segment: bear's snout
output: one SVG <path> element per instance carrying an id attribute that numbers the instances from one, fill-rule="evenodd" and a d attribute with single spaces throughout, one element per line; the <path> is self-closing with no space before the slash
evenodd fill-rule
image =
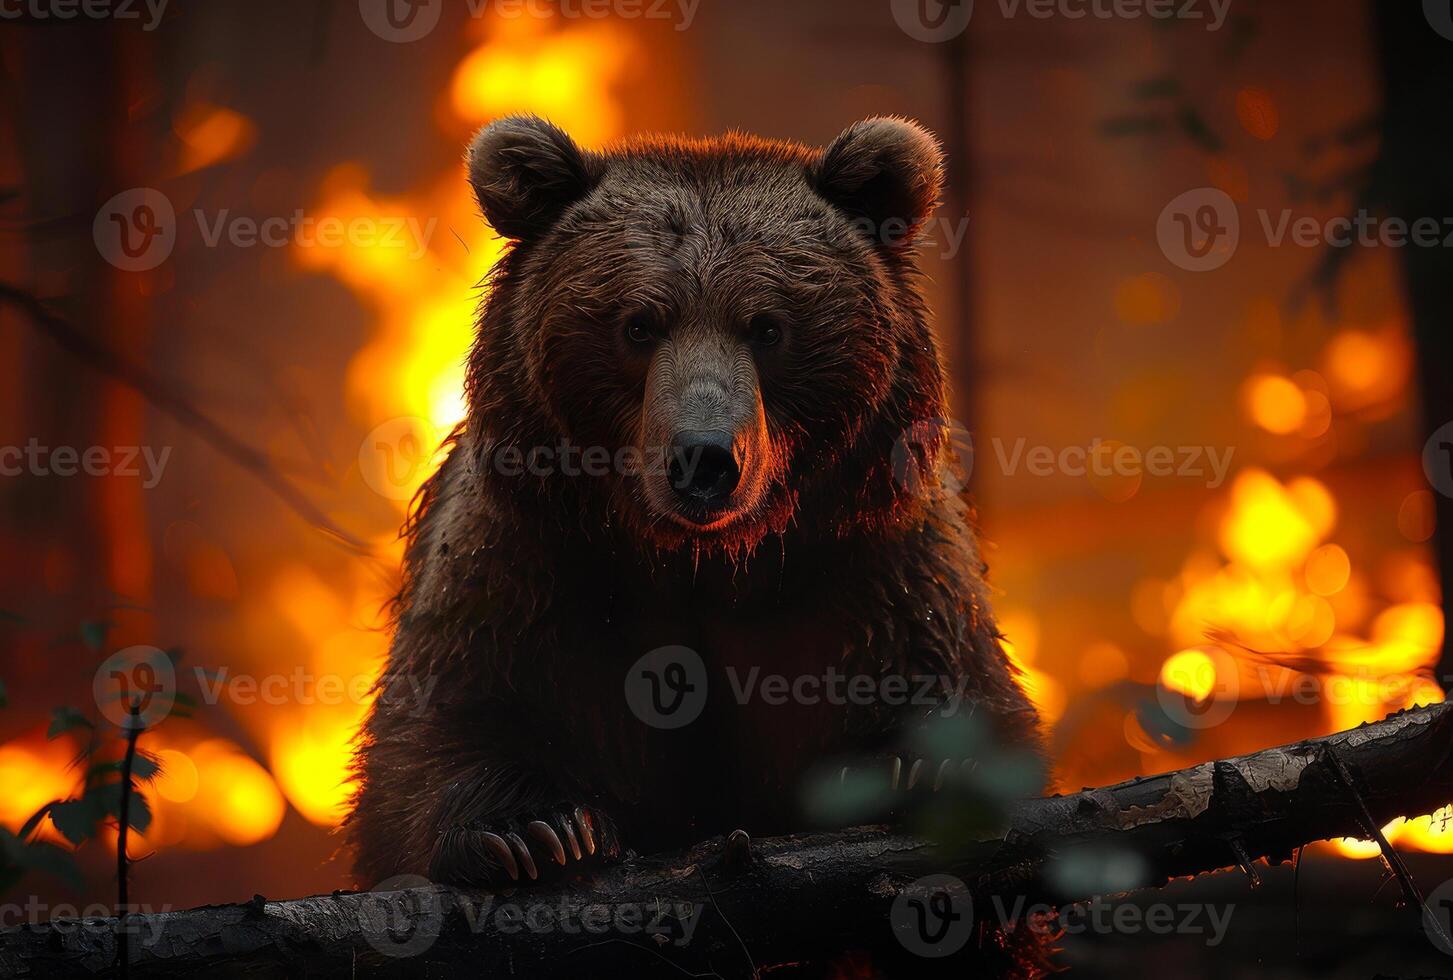
<path id="1" fill-rule="evenodd" d="M 741 478 L 740 451 L 731 434 L 718 429 L 684 429 L 675 434 L 671 443 L 668 476 L 671 485 L 680 500 L 686 515 L 703 523 L 709 523 L 716 518 L 728 503 Z"/>
<path id="2" fill-rule="evenodd" d="M 720 535 L 755 519 L 770 478 L 771 451 L 762 396 L 751 347 L 733 334 L 699 322 L 678 328 L 660 343 L 647 377 L 639 437 L 643 453 L 659 463 L 644 477 L 645 500 L 652 513 L 693 536 Z"/>

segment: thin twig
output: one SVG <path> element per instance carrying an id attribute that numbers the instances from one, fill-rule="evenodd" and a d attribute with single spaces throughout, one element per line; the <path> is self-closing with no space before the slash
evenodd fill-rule
<path id="1" fill-rule="evenodd" d="M 307 497 L 276 471 L 264 454 L 246 443 L 196 407 L 185 397 L 139 366 L 128 362 L 51 311 L 41 299 L 13 284 L 0 282 L 0 300 L 17 308 L 43 333 L 64 350 L 100 372 L 137 391 L 158 409 L 197 435 L 218 451 L 258 479 L 286 505 L 310 524 L 356 553 L 371 554 L 370 549 L 362 541 L 338 527 Z"/>
<path id="2" fill-rule="evenodd" d="M 1249 855 L 1241 838 L 1233 837 L 1228 841 L 1238 866 L 1248 879 L 1251 889 L 1261 888 L 1262 880 L 1253 863 L 1253 859 Z"/>
<path id="3" fill-rule="evenodd" d="M 127 918 L 130 912 L 129 903 L 127 847 L 129 827 L 129 810 L 132 787 L 132 778 L 137 742 L 143 727 L 140 717 L 140 701 L 135 699 L 129 706 L 126 749 L 122 765 L 118 812 L 119 822 L 117 846 L 117 875 L 118 885 L 116 957 L 118 976 L 125 980 L 129 973 L 129 939 Z"/>
<path id="4" fill-rule="evenodd" d="M 755 959 L 734 925 L 721 909 L 703 871 L 698 865 L 697 871 L 707 895 L 716 911 L 736 939 L 749 963 L 750 975 L 754 980 L 760 976 Z"/>
<path id="5" fill-rule="evenodd" d="M 1361 812 L 1364 828 L 1379 846 L 1384 863 L 1390 872 L 1397 878 L 1407 900 L 1416 905 L 1424 922 L 1436 931 L 1442 949 L 1453 949 L 1453 942 L 1444 926 L 1431 912 L 1407 865 L 1400 855 L 1392 846 L 1373 817 L 1356 785 L 1349 769 L 1333 748 L 1327 747 L 1323 755 L 1330 763 L 1333 770 L 1349 791 Z"/>

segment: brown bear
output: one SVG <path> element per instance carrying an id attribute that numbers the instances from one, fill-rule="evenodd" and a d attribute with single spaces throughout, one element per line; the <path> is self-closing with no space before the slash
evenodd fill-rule
<path id="1" fill-rule="evenodd" d="M 364 884 L 407 872 L 454 884 L 492 886 L 543 879 L 635 850 L 650 853 L 742 827 L 756 836 L 804 829 L 803 782 L 825 765 L 884 759 L 895 786 L 937 785 L 960 760 L 902 756 L 900 735 L 950 696 L 970 701 L 1004 741 L 1038 752 L 1037 718 L 1000 646 L 966 506 L 940 485 L 946 383 L 914 264 L 915 241 L 939 200 L 943 159 L 935 139 L 912 121 L 879 117 L 852 125 L 824 150 L 735 134 L 716 139 L 642 138 L 590 153 L 543 119 L 512 116 L 485 127 L 468 152 L 468 176 L 486 220 L 513 243 L 490 278 L 469 363 L 467 421 L 454 433 L 447 461 L 421 492 L 412 518 L 391 654 L 379 689 L 422 675 L 436 680 L 427 708 L 381 696 L 365 724 L 357 765 L 360 787 L 347 827 Z M 938 679 L 928 700 L 864 697 L 764 696 L 751 677 L 821 678 L 834 672 L 875 685 L 887 677 Z M 689 725 L 647 716 L 682 699 L 696 699 Z"/>

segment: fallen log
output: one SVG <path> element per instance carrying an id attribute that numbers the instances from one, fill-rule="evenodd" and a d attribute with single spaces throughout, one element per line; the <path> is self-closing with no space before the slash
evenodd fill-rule
<path id="1" fill-rule="evenodd" d="M 499 894 L 467 892 L 399 879 L 375 891 L 208 907 L 173 913 L 128 916 L 129 975 L 247 977 L 451 976 L 463 970 L 478 976 L 751 976 L 776 964 L 807 961 L 858 948 L 901 957 L 916 951 L 903 910 L 925 875 L 949 875 L 965 884 L 957 909 L 984 922 L 995 896 L 1064 903 L 1092 899 L 1100 889 L 1078 894 L 1045 866 L 1075 851 L 1134 854 L 1141 874 L 1133 887 L 1151 887 L 1177 877 L 1239 867 L 1255 880 L 1254 860 L 1284 861 L 1305 843 L 1339 836 L 1374 837 L 1377 827 L 1398 816 L 1430 813 L 1453 800 L 1453 705 L 1408 710 L 1354 730 L 1080 793 L 1027 800 L 1012 807 L 1004 834 L 951 852 L 880 827 L 754 841 L 735 835 L 678 853 L 633 858 L 586 881 Z M 111 975 L 115 970 L 117 919 L 59 920 L 0 932 L 0 976 L 38 978 Z M 919 959 L 917 974 L 937 961 Z"/>

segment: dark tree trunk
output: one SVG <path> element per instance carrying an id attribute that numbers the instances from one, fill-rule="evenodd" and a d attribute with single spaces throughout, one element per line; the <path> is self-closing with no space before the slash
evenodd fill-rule
<path id="1" fill-rule="evenodd" d="M 1440 239 L 1449 233 L 1444 225 L 1453 215 L 1453 56 L 1453 39 L 1435 31 L 1418 0 L 1374 0 L 1374 19 L 1378 32 L 1384 93 L 1382 151 L 1373 176 L 1373 199 L 1391 215 L 1411 222 L 1421 218 L 1435 218 L 1443 230 Z M 1416 344 L 1422 402 L 1423 435 L 1426 440 L 1453 418 L 1453 249 L 1440 244 L 1436 247 L 1407 246 L 1402 252 L 1406 289 Z M 1453 609 L 1453 495 L 1453 447 L 1433 447 L 1430 455 L 1444 477 L 1442 491 L 1434 490 L 1437 524 L 1434 544 L 1441 578 L 1444 610 Z M 1438 674 L 1444 689 L 1453 687 L 1453 636 L 1446 632 Z"/>

